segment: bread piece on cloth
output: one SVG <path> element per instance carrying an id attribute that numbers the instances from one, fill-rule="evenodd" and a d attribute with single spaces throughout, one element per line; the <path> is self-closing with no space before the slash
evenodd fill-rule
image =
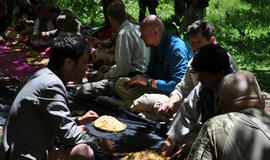
<path id="1" fill-rule="evenodd" d="M 111 132 L 116 133 L 121 132 L 126 129 L 126 125 L 115 118 L 116 117 L 104 115 L 100 117 L 93 122 L 93 125 L 97 128 L 107 132 Z"/>
<path id="2" fill-rule="evenodd" d="M 169 157 L 165 157 L 161 155 L 160 155 L 155 151 L 151 150 L 147 150 L 147 151 L 134 152 L 129 154 L 126 156 L 120 159 L 121 160 L 167 160 L 171 159 Z"/>
<path id="3" fill-rule="evenodd" d="M 29 51 L 25 54 L 26 58 L 26 62 L 31 65 L 47 65 L 49 61 L 49 58 L 45 58 L 45 57 L 35 51 Z"/>

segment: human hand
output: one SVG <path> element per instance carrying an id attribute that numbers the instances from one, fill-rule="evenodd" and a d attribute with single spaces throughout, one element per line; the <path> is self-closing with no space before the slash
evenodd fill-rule
<path id="1" fill-rule="evenodd" d="M 176 144 L 176 140 L 174 140 L 174 138 L 170 136 L 168 136 L 168 138 L 161 144 L 160 149 L 161 154 L 167 157 L 172 153 L 174 149 Z"/>
<path id="2" fill-rule="evenodd" d="M 114 152 L 115 148 L 115 143 L 112 141 L 111 140 L 100 137 L 97 138 L 99 138 L 99 142 L 98 145 L 101 150 L 106 154 L 110 154 Z"/>
<path id="3" fill-rule="evenodd" d="M 178 149 L 176 153 L 175 153 L 169 158 L 172 160 L 174 160 L 183 159 L 187 157 L 190 151 L 191 147 L 192 146 L 188 144 L 184 144 L 182 145 L 181 145 L 179 149 Z"/>
<path id="4" fill-rule="evenodd" d="M 102 65 L 99 69 L 99 72 L 104 73 L 105 73 L 112 68 L 111 67 L 111 66 L 106 65 Z"/>
<path id="5" fill-rule="evenodd" d="M 47 40 L 48 42 L 50 38 L 49 35 L 45 32 L 41 32 L 41 39 L 47 42 Z"/>
<path id="6" fill-rule="evenodd" d="M 130 85 L 129 82 L 131 81 L 128 81 L 124 83 L 123 86 L 127 89 L 129 89 L 135 87 L 134 85 Z"/>
<path id="7" fill-rule="evenodd" d="M 125 85 L 132 86 L 138 84 L 145 85 L 143 86 L 147 86 L 147 81 L 145 80 L 147 80 L 146 76 L 142 75 L 137 75 L 133 77 L 132 77 L 130 81 L 127 81 L 129 82 Z"/>
<path id="8" fill-rule="evenodd" d="M 0 44 L 4 43 L 5 41 L 5 40 L 1 35 L 0 37 Z"/>
<path id="9" fill-rule="evenodd" d="M 26 23 L 26 20 L 28 20 L 24 17 L 17 19 L 14 23 L 16 26 Z"/>
<path id="10" fill-rule="evenodd" d="M 100 47 L 101 40 L 100 40 L 95 37 L 88 37 L 87 39 L 88 41 L 94 48 L 99 49 Z"/>
<path id="11" fill-rule="evenodd" d="M 97 72 L 93 77 L 93 82 L 96 82 L 101 80 L 104 79 L 104 74 L 100 72 Z"/>
<path id="12" fill-rule="evenodd" d="M 172 111 L 173 109 L 173 104 L 171 103 L 161 103 L 160 105 L 159 103 L 158 110 L 158 114 L 162 115 L 160 116 L 168 117 L 172 117 L 173 113 Z"/>
<path id="13" fill-rule="evenodd" d="M 90 110 L 87 112 L 82 116 L 78 118 L 78 120 L 81 125 L 86 124 L 90 122 L 92 122 L 98 118 L 99 117 L 97 113 L 91 110 Z"/>

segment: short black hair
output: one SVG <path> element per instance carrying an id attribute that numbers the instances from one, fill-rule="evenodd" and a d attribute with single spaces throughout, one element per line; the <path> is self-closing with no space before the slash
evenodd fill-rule
<path id="1" fill-rule="evenodd" d="M 195 55 L 191 64 L 192 67 L 195 72 L 207 72 L 212 74 L 213 75 L 217 75 L 220 71 L 224 71 L 224 75 L 231 73 L 231 70 L 229 61 L 229 57 L 225 49 L 218 45 L 212 44 L 208 44 L 198 49 L 196 54 Z"/>
<path id="2" fill-rule="evenodd" d="M 60 69 L 64 64 L 64 60 L 67 58 L 69 58 L 75 61 L 75 63 L 77 63 L 79 58 L 83 55 L 90 52 L 91 48 L 91 47 L 87 40 L 85 39 L 81 36 L 70 33 L 60 33 L 59 36 L 54 39 L 51 43 L 50 56 L 50 60 L 48 66 L 48 67 L 56 69 Z"/>
<path id="3" fill-rule="evenodd" d="M 210 40 L 212 36 L 214 36 L 215 31 L 215 27 L 209 22 L 205 20 L 198 20 L 196 21 L 189 26 L 188 25 L 187 32 L 188 36 L 190 36 L 196 34 L 200 32 L 202 32 L 202 34 L 208 41 Z"/>
<path id="4" fill-rule="evenodd" d="M 117 21 L 117 22 L 122 23 L 127 19 L 126 13 L 125 6 L 121 1 L 114 1 L 110 3 L 106 10 L 108 15 L 109 16 L 110 16 Z"/>

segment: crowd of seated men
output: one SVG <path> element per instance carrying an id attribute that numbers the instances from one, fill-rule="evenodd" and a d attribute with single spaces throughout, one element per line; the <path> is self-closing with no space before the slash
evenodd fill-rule
<path id="1" fill-rule="evenodd" d="M 0 147 L 0 159 L 94 159 L 96 150 L 101 149 L 106 155 L 114 152 L 114 142 L 108 139 L 91 135 L 89 129 L 84 125 L 98 118 L 97 112 L 90 110 L 84 115 L 78 118 L 71 117 L 68 107 L 68 100 L 66 84 L 71 81 L 75 82 L 74 89 L 77 95 L 93 101 L 105 96 L 112 103 L 116 103 L 119 108 L 133 112 L 144 118 L 165 123 L 169 126 L 166 139 L 160 146 L 160 153 L 173 159 L 223 159 L 227 160 L 238 159 L 266 159 L 270 157 L 270 119 L 269 114 L 265 109 L 265 96 L 261 93 L 259 85 L 254 75 L 247 71 L 239 70 L 236 62 L 226 49 L 220 46 L 215 36 L 215 26 L 206 20 L 196 20 L 183 29 L 187 31 L 189 42 L 167 32 L 161 19 L 153 14 L 141 18 L 139 23 L 130 15 L 126 11 L 124 3 L 119 0 L 112 0 L 103 8 L 107 27 L 110 26 L 114 35 L 109 39 L 103 40 L 88 35 L 85 27 L 71 11 L 61 10 L 53 3 L 44 2 L 34 3 L 35 7 L 29 7 L 36 13 L 32 21 L 24 17 L 20 20 L 15 31 L 29 37 L 31 47 L 41 50 L 50 46 L 50 59 L 47 66 L 37 71 L 25 81 L 18 90 L 17 94 L 13 101 L 9 115 L 5 125 Z M 87 75 L 87 82 L 81 82 L 88 67 L 90 50 L 97 51 L 92 59 L 96 71 Z M 52 147 L 56 137 L 61 140 L 63 147 L 57 149 Z M 2 44 L 10 33 L 6 32 L 2 34 L 0 41 Z"/>

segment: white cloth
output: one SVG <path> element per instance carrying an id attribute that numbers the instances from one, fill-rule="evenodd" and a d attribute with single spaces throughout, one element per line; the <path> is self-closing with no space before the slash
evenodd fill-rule
<path id="1" fill-rule="evenodd" d="M 131 23 L 127 20 L 121 24 L 120 30 L 117 37 L 115 49 L 115 59 L 116 63 L 108 72 L 104 74 L 104 78 L 108 79 L 112 78 L 116 78 L 124 76 L 126 76 L 131 72 L 139 71 L 139 72 L 143 73 L 146 71 L 148 63 L 149 63 L 150 52 L 150 48 L 145 46 L 145 45 L 144 41 L 140 38 L 141 34 L 139 28 L 139 26 Z"/>
<path id="2" fill-rule="evenodd" d="M 184 78 L 177 84 L 174 90 L 171 94 L 172 95 L 176 95 L 180 97 L 180 99 L 182 99 L 186 98 L 192 89 L 198 84 L 197 75 L 193 72 L 192 71 L 191 62 L 192 64 L 193 58 L 189 61 Z"/>
<path id="3" fill-rule="evenodd" d="M 202 89 L 202 85 L 199 83 L 190 93 L 187 98 L 186 98 L 177 112 L 170 127 L 168 132 L 167 133 L 168 136 L 171 136 L 179 142 L 184 139 L 184 137 L 188 135 L 195 125 L 201 126 L 201 123 L 198 121 L 200 117 L 200 112 L 199 114 L 198 106 L 199 94 Z"/>

